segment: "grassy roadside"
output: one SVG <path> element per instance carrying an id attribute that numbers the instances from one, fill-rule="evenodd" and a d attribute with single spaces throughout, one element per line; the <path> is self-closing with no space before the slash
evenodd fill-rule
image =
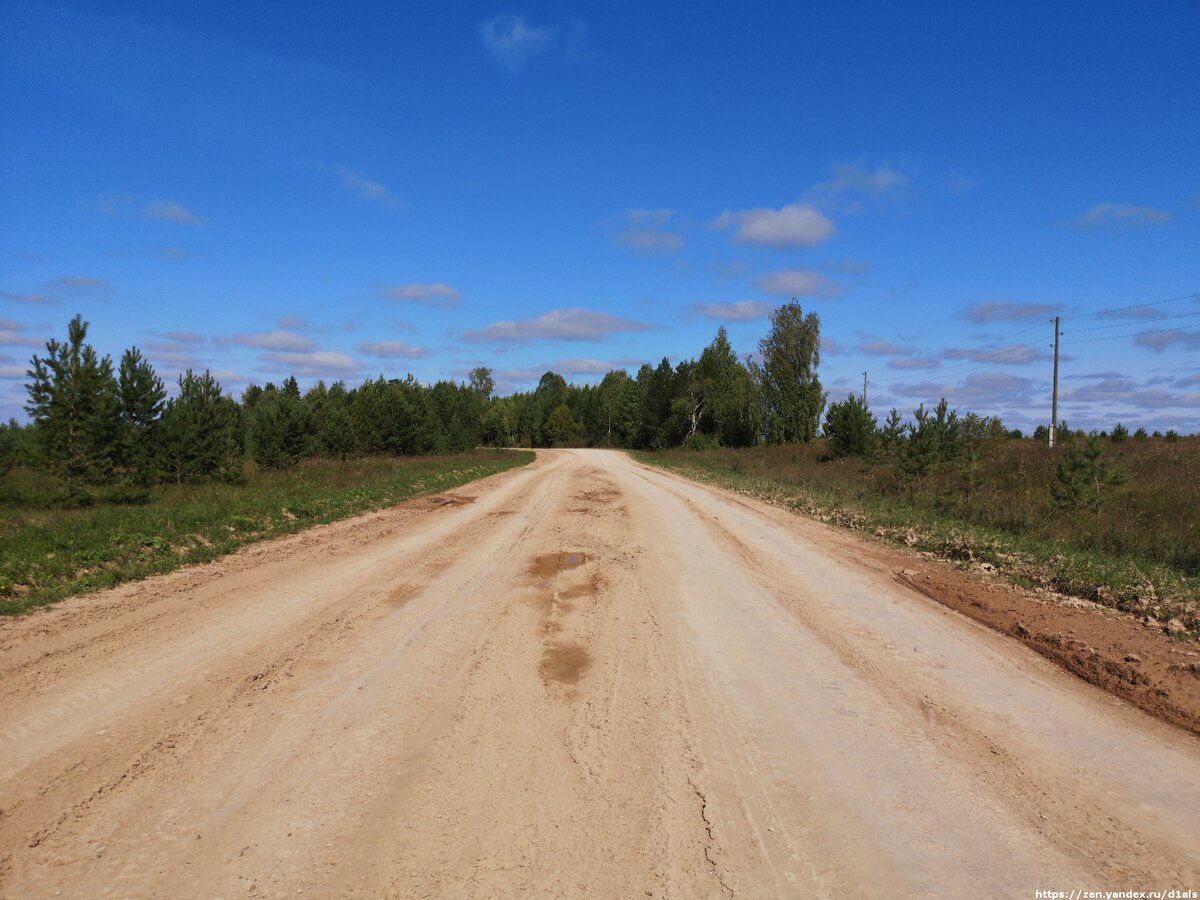
<path id="1" fill-rule="evenodd" d="M 641 462 L 775 503 L 819 520 L 905 546 L 921 554 L 994 571 L 1024 587 L 1086 599 L 1133 614 L 1181 639 L 1200 637 L 1200 577 L 1186 565 L 1173 564 L 1172 558 L 1147 558 L 1145 553 L 1112 551 L 1078 529 L 1066 529 L 1059 535 L 1039 534 L 1027 525 L 1010 529 L 972 521 L 941 506 L 930 494 L 884 492 L 856 471 L 860 462 L 818 462 L 818 451 L 757 448 L 745 450 L 634 452 L 633 456 Z M 1008 497 L 1009 506 L 1017 506 L 1017 498 Z"/>
<path id="2" fill-rule="evenodd" d="M 168 486 L 155 490 L 148 502 L 138 505 L 104 505 L 78 509 L 38 509 L 10 502 L 0 505 L 0 614 L 19 614 L 69 595 L 94 591 L 219 557 L 247 544 L 394 505 L 417 496 L 447 489 L 531 462 L 535 455 L 528 451 L 481 451 L 453 456 L 338 460 L 312 459 L 284 471 L 257 471 L 242 485 L 214 483 Z"/>

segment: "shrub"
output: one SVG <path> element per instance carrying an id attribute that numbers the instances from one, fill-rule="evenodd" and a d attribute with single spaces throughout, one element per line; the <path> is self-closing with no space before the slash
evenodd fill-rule
<path id="1" fill-rule="evenodd" d="M 855 394 L 850 394 L 844 402 L 831 404 L 828 409 L 823 427 L 830 453 L 835 458 L 869 455 L 875 445 L 877 420 L 867 407 Z"/>

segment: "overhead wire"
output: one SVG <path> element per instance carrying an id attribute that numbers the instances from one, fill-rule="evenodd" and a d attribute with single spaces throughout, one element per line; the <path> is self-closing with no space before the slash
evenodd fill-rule
<path id="1" fill-rule="evenodd" d="M 1195 299 L 1200 301 L 1200 293 L 1195 293 L 1163 300 L 1140 304 L 1136 304 L 1117 308 L 1106 309 L 1093 312 L 1059 317 L 1064 320 L 1083 318 L 1089 318 L 1133 310 L 1154 307 L 1172 303 Z"/>
<path id="2" fill-rule="evenodd" d="M 1132 337 L 1173 332 L 1179 332 L 1188 331 L 1200 328 L 1200 324 L 1178 327 L 1146 330 L 1128 334 L 1116 335 L 1086 339 L 1079 341 L 1063 342 L 1062 346 L 1072 346 L 1078 344 L 1082 344 L 1113 340 L 1119 340 Z"/>
<path id="3" fill-rule="evenodd" d="M 1106 325 L 1083 328 L 1074 328 L 1069 331 L 1062 331 L 1063 334 L 1069 333 L 1073 334 L 1098 330 L 1108 330 L 1116 328 L 1123 328 L 1138 327 L 1149 323 L 1195 317 L 1200 316 L 1200 311 L 1195 312 L 1149 318 L 1136 321 L 1127 321 Z"/>

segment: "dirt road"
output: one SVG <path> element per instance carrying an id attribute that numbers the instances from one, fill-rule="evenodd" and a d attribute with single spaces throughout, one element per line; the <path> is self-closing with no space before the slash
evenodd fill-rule
<path id="1" fill-rule="evenodd" d="M 1200 742 L 1065 674 L 1031 651 L 898 585 L 861 544 L 785 513 L 641 467 L 615 451 L 543 452 L 535 464 L 432 499 L 248 549 L 231 558 L 0 623 L 0 897 L 481 896 L 1034 896 L 1034 890 L 1200 890 Z"/>

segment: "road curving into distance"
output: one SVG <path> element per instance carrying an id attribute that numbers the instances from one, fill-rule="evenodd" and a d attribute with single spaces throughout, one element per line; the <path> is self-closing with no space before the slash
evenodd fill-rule
<path id="1" fill-rule="evenodd" d="M 493 896 L 1034 896 L 1034 890 L 1200 890 L 1200 741 L 1077 680 L 1026 648 L 898 584 L 868 544 L 768 506 L 639 465 L 617 451 L 540 451 L 536 463 L 430 498 L 245 549 L 231 557 L 0 623 L 0 897 Z"/>

